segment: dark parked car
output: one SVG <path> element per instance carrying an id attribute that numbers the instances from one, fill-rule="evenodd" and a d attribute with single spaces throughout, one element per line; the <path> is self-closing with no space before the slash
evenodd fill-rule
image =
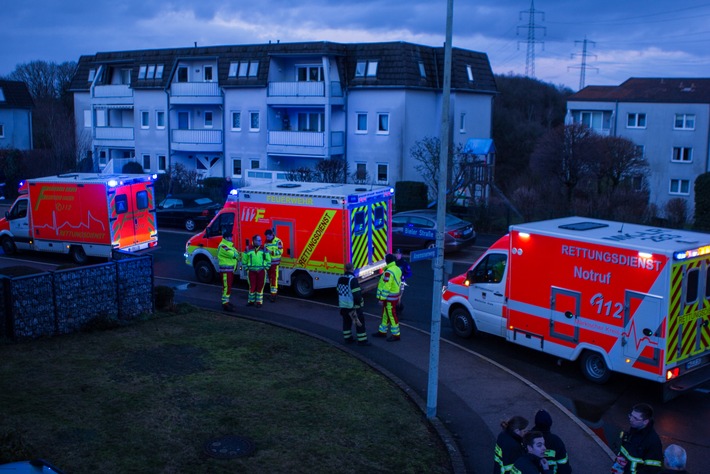
<path id="1" fill-rule="evenodd" d="M 208 197 L 198 194 L 178 194 L 169 196 L 159 204 L 156 211 L 158 223 L 158 226 L 175 227 L 180 227 L 190 231 L 200 230 L 206 226 L 222 207 L 220 203 L 214 201 Z"/>
<path id="2" fill-rule="evenodd" d="M 412 250 L 434 248 L 436 244 L 436 227 L 437 219 L 436 210 L 432 209 L 399 212 L 392 216 L 392 226 L 393 250 L 397 248 Z M 471 223 L 450 214 L 446 214 L 445 219 L 444 252 L 451 251 L 474 245 L 476 240 L 476 233 Z"/>

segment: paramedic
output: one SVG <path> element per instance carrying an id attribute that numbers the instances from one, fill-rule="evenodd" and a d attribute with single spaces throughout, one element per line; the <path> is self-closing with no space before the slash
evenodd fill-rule
<path id="1" fill-rule="evenodd" d="M 251 306 L 256 305 L 257 309 L 261 307 L 263 302 L 263 292 L 265 284 L 266 274 L 266 270 L 271 266 L 271 256 L 262 246 L 261 236 L 257 234 L 252 238 L 252 244 L 242 255 L 242 264 L 248 273 L 248 277 L 249 289 L 247 306 Z"/>
<path id="2" fill-rule="evenodd" d="M 401 271 L 397 265 L 395 256 L 388 253 L 385 257 L 386 266 L 384 272 L 380 278 L 377 289 L 377 298 L 380 302 L 383 308 L 381 323 L 376 333 L 373 333 L 373 337 L 386 337 L 388 342 L 395 342 L 400 340 L 400 328 L 396 310 L 400 295 L 401 287 Z M 387 337 L 388 328 L 392 333 Z"/>
<path id="3" fill-rule="evenodd" d="M 614 464 L 612 468 L 612 473 L 638 474 L 655 473 L 660 472 L 662 464 L 662 445 L 659 437 L 654 428 L 653 413 L 652 407 L 645 403 L 639 403 L 634 406 L 628 416 L 630 426 L 629 430 L 620 434 L 620 447 Z"/>
<path id="4" fill-rule="evenodd" d="M 270 285 L 270 301 L 275 303 L 278 290 L 279 266 L 281 261 L 281 257 L 283 253 L 283 244 L 282 240 L 275 236 L 273 229 L 267 229 L 264 233 L 266 241 L 263 246 L 267 250 L 271 257 L 271 264 L 267 272 Z"/>
<path id="5" fill-rule="evenodd" d="M 507 421 L 503 421 L 499 424 L 503 429 L 497 438 L 494 453 L 494 468 L 493 472 L 496 474 L 505 474 L 511 472 L 513 465 L 517 459 L 525 453 L 522 444 L 522 437 L 527 432 L 528 420 L 521 416 L 514 416 Z"/>
<path id="6" fill-rule="evenodd" d="M 342 317 L 343 324 L 342 329 L 343 336 L 346 343 L 352 343 L 356 341 L 351 331 L 354 322 L 357 339 L 357 345 L 366 346 L 372 345 L 368 342 L 367 337 L 363 307 L 364 303 L 360 286 L 357 278 L 354 274 L 354 267 L 352 263 L 346 263 L 344 269 L 344 275 L 339 278 L 336 287 L 338 294 L 340 313 Z"/>
<path id="7" fill-rule="evenodd" d="M 223 238 L 219 245 L 217 254 L 223 289 L 221 300 L 223 310 L 230 312 L 234 311 L 234 307 L 230 301 L 232 284 L 235 270 L 240 256 L 232 241 L 233 236 L 231 230 L 225 230 L 223 233 Z"/>

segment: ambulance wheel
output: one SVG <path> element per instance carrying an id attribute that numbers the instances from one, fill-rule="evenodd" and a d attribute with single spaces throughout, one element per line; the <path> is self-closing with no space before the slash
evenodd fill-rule
<path id="1" fill-rule="evenodd" d="M 449 316 L 452 329 L 457 336 L 464 338 L 470 338 L 476 331 L 476 325 L 468 311 L 465 308 L 459 307 L 453 310 Z"/>
<path id="2" fill-rule="evenodd" d="M 596 383 L 602 384 L 608 381 L 611 376 L 611 371 L 608 367 L 603 357 L 599 353 L 591 351 L 585 351 L 580 359 L 580 365 L 584 376 L 589 380 Z"/>
<path id="3" fill-rule="evenodd" d="M 187 218 L 184 223 L 184 226 L 187 231 L 194 231 L 196 227 L 196 223 L 194 219 L 190 218 Z"/>
<path id="4" fill-rule="evenodd" d="M 303 273 L 299 273 L 293 277 L 291 286 L 297 295 L 302 298 L 309 298 L 313 295 L 314 291 L 313 282 L 312 278 L 307 274 Z"/>
<path id="5" fill-rule="evenodd" d="M 12 238 L 6 235 L 2 237 L 1 242 L 0 241 L 2 248 L 3 252 L 7 255 L 11 255 L 15 253 L 16 253 L 17 249 Z"/>
<path id="6" fill-rule="evenodd" d="M 216 273 L 212 265 L 209 261 L 204 258 L 200 258 L 200 259 L 194 262 L 194 269 L 197 280 L 202 283 L 211 283 L 215 278 Z"/>
<path id="7" fill-rule="evenodd" d="M 86 264 L 89 260 L 82 246 L 78 245 L 70 246 L 70 253 L 69 251 L 71 257 L 74 262 L 80 265 Z"/>

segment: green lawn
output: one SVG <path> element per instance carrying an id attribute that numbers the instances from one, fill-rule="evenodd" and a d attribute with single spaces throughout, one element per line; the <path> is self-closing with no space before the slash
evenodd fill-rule
<path id="1" fill-rule="evenodd" d="M 266 473 L 343 473 L 354 472 L 440 473 L 451 472 L 448 453 L 417 406 L 391 382 L 355 358 L 316 339 L 268 325 L 181 305 L 175 313 L 164 313 L 155 318 L 119 328 L 47 339 L 28 343 L 0 344 L 0 463 L 36 457 L 45 458 L 68 473 L 100 472 L 109 473 L 154 472 L 181 473 L 251 472 Z M 228 435 L 244 436 L 254 442 L 257 450 L 250 456 L 232 459 L 217 459 L 205 453 L 206 442 Z"/>

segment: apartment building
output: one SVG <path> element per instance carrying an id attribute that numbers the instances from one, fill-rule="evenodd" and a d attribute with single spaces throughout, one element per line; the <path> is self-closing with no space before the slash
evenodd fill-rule
<path id="1" fill-rule="evenodd" d="M 710 78 L 631 78 L 618 86 L 589 86 L 570 96 L 567 102 L 568 116 L 576 123 L 585 124 L 600 134 L 623 137 L 635 143 L 640 149 L 650 165 L 650 172 L 646 183 L 650 190 L 650 203 L 657 205 L 662 212 L 665 205 L 671 198 L 684 198 L 688 204 L 688 211 L 692 215 L 694 208 L 694 181 L 696 177 L 710 170 Z"/>
<path id="2" fill-rule="evenodd" d="M 0 80 L 0 148 L 6 148 L 24 150 L 29 150 L 33 148 L 32 133 L 32 110 L 34 106 L 32 98 L 26 84 L 20 81 L 14 81 Z"/>
<path id="3" fill-rule="evenodd" d="M 344 158 L 361 179 L 378 184 L 391 184 L 400 180 L 420 180 L 409 151 L 418 140 L 440 134 L 444 55 L 444 47 L 432 47 L 402 42 L 344 44 L 329 42 L 309 42 L 203 47 L 97 53 L 80 57 L 72 83 L 78 143 L 83 143 L 100 169 L 120 169 L 126 161 L 138 161 L 146 172 L 162 172 L 179 163 L 205 177 L 227 177 L 250 184 L 257 180 L 284 178 L 286 171 L 302 167 L 312 167 L 326 158 Z M 487 56 L 482 53 L 456 48 L 452 52 L 451 120 L 454 142 L 464 144 L 470 139 L 490 139 L 492 123 L 492 102 L 497 89 Z"/>

